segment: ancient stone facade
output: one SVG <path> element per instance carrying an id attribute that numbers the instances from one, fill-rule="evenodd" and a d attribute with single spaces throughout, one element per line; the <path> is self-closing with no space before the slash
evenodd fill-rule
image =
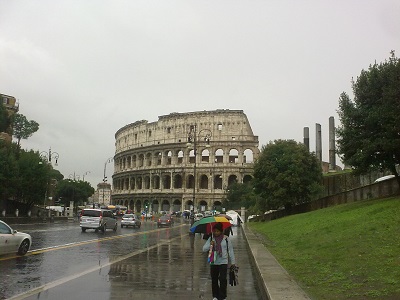
<path id="1" fill-rule="evenodd" d="M 139 121 L 125 126 L 118 130 L 115 135 L 116 153 L 114 157 L 114 165 L 112 203 L 116 205 L 124 205 L 136 212 L 142 212 L 147 205 L 149 211 L 180 211 L 185 210 L 204 211 L 214 209 L 221 210 L 222 201 L 231 183 L 238 182 L 245 182 L 251 180 L 253 171 L 253 160 L 259 156 L 258 137 L 254 136 L 247 117 L 242 110 L 215 110 L 184 113 L 173 113 L 159 117 L 157 122 L 150 123 L 146 120 Z"/>
<path id="2" fill-rule="evenodd" d="M 0 94 L 0 101 L 1 101 L 0 105 L 2 105 L 6 108 L 9 117 L 18 112 L 19 108 L 19 105 L 15 97 L 3 94 Z M 0 129 L 0 140 L 4 140 L 7 142 L 11 143 L 12 139 L 12 126 L 10 123 L 10 126 L 4 131 L 2 133 Z"/>

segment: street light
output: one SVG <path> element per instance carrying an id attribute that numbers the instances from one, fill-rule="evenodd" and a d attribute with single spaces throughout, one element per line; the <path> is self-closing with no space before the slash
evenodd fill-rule
<path id="1" fill-rule="evenodd" d="M 52 157 L 55 161 L 55 164 L 53 165 L 57 166 L 58 165 L 58 161 L 59 155 L 57 152 L 52 152 L 50 147 L 48 152 L 44 151 L 40 152 L 39 155 L 42 159 L 47 160 L 45 161 L 51 165 Z M 46 210 L 46 205 L 48 198 L 48 190 L 50 183 L 50 177 L 46 183 L 46 187 L 44 203 L 44 207 Z M 50 218 L 50 210 L 48 210 L 48 214 Z M 44 162 L 40 161 L 39 164 L 41 164 Z"/>
<path id="2" fill-rule="evenodd" d="M 82 176 L 83 180 L 81 181 L 86 181 L 84 180 L 85 176 L 86 175 L 92 172 L 88 171 L 86 171 Z"/>
<path id="3" fill-rule="evenodd" d="M 106 169 L 107 164 L 112 162 L 113 161 L 113 157 L 111 157 L 107 159 L 104 165 L 103 182 L 103 196 L 102 194 L 103 201 L 102 201 L 104 206 L 104 202 L 105 194 L 104 194 L 106 182 L 107 182 Z"/>
<path id="4" fill-rule="evenodd" d="M 40 152 L 40 154 L 39 154 L 42 158 L 47 160 L 50 164 L 53 157 L 54 160 L 55 158 L 55 166 L 59 165 L 58 164 L 58 162 L 59 154 L 56 152 L 51 152 L 51 146 L 48 152 L 44 151 Z"/>
<path id="5" fill-rule="evenodd" d="M 69 179 L 74 181 L 78 180 L 79 181 L 80 180 L 80 176 L 75 174 L 75 171 L 73 174 L 69 174 Z"/>
<path id="6" fill-rule="evenodd" d="M 191 211 L 191 225 L 193 225 L 194 221 L 194 209 L 196 202 L 195 203 L 196 197 L 196 180 L 197 158 L 197 146 L 198 140 L 204 141 L 206 143 L 206 147 L 210 147 L 209 143 L 211 139 L 212 134 L 211 130 L 207 129 L 203 129 L 198 132 L 197 131 L 197 124 L 190 125 L 190 126 L 188 134 L 188 141 L 187 146 L 189 147 L 193 147 L 194 155 L 194 170 L 193 177 L 194 181 L 193 186 L 193 192 L 192 201 L 193 203 Z M 201 135 L 203 132 L 204 136 L 202 138 Z"/>

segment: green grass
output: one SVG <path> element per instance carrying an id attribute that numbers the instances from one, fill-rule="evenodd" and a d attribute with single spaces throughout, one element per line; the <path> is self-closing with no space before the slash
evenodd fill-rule
<path id="1" fill-rule="evenodd" d="M 341 205 L 312 212 L 283 218 L 269 222 L 259 222 L 249 223 L 250 229 L 263 235 L 266 247 L 309 295 L 313 299 L 400 299 L 400 198 L 389 198 L 387 199 L 371 200 Z"/>

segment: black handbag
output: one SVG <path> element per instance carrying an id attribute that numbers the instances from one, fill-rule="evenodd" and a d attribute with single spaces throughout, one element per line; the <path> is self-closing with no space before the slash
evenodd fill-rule
<path id="1" fill-rule="evenodd" d="M 235 286 L 239 284 L 238 277 L 238 273 L 239 267 L 235 265 L 231 265 L 229 269 L 229 285 L 231 286 Z M 228 239 L 226 239 L 228 255 L 228 264 L 230 260 L 229 253 Z"/>
<path id="2" fill-rule="evenodd" d="M 229 285 L 234 286 L 238 285 L 239 284 L 238 277 L 238 271 L 239 267 L 235 266 L 231 266 L 229 272 Z"/>

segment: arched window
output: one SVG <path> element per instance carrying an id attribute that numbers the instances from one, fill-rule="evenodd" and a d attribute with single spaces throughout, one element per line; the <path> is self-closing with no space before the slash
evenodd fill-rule
<path id="1" fill-rule="evenodd" d="M 201 175 L 200 180 L 200 189 L 208 189 L 208 177 L 205 175 Z"/>
<path id="2" fill-rule="evenodd" d="M 244 152 L 243 163 L 253 163 L 254 159 L 253 155 L 253 151 L 250 149 L 246 149 Z"/>
<path id="3" fill-rule="evenodd" d="M 238 150 L 236 149 L 231 149 L 229 152 L 229 163 L 237 163 L 238 161 Z"/>
<path id="4" fill-rule="evenodd" d="M 207 162 L 207 163 L 209 162 L 210 152 L 208 149 L 204 149 L 201 154 L 201 161 L 203 162 Z"/>
<path id="5" fill-rule="evenodd" d="M 217 149 L 215 153 L 215 163 L 223 163 L 223 150 L 221 149 Z"/>
<path id="6" fill-rule="evenodd" d="M 182 188 L 183 183 L 182 176 L 180 174 L 176 174 L 174 177 L 174 188 L 179 189 L 177 188 Z"/>
<path id="7" fill-rule="evenodd" d="M 171 176 L 168 174 L 167 174 L 163 176 L 163 188 L 167 189 L 171 189 Z"/>
<path id="8" fill-rule="evenodd" d="M 183 162 L 184 152 L 181 150 L 180 149 L 177 153 L 177 157 L 178 159 L 177 163 L 180 164 L 184 163 Z"/>

